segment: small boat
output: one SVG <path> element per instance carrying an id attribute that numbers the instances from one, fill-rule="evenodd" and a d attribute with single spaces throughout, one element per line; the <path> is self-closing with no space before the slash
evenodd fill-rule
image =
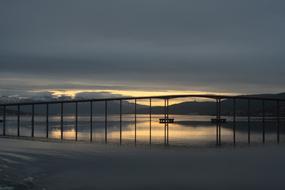
<path id="1" fill-rule="evenodd" d="M 211 123 L 225 123 L 228 121 L 224 118 L 219 119 L 215 118 L 212 118 L 211 121 Z"/>
<path id="2" fill-rule="evenodd" d="M 160 120 L 159 118 L 159 123 L 174 123 L 174 118 L 161 118 Z"/>

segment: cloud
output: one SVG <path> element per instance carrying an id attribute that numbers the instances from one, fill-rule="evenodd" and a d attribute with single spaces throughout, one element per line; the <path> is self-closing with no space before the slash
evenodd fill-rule
<path id="1" fill-rule="evenodd" d="M 24 101 L 52 101 L 66 99 L 64 100 L 76 98 L 77 99 L 93 99 L 110 98 L 114 98 L 123 97 L 122 95 L 109 92 L 102 91 L 94 92 L 77 92 L 74 97 L 70 94 L 67 93 L 69 92 L 61 91 L 31 91 L 25 90 L 5 89 L 0 89 L 0 101 L 3 102 L 7 101 L 11 102 Z"/>
<path id="2" fill-rule="evenodd" d="M 114 94 L 109 92 L 105 92 L 104 91 L 100 92 L 85 92 L 77 93 L 75 97 L 75 99 L 95 99 L 110 98 L 114 98 L 123 97 L 123 96 L 119 94 Z"/>
<path id="3" fill-rule="evenodd" d="M 255 0 L 249 1 L 243 0 L 239 1 L 227 0 L 178 1 L 172 0 L 140 1 L 133 0 L 113 1 L 74 1 L 70 0 L 52 1 L 38 1 L 30 0 L 25 2 L 15 1 L 0 1 L 0 21 L 1 25 L 0 36 L 0 73 L 1 79 L 0 88 L 16 87 L 29 89 L 40 88 L 71 88 L 106 87 L 110 89 L 119 88 L 186 89 L 191 90 L 249 92 L 278 91 L 284 91 L 285 71 L 285 40 L 283 36 L 285 32 L 284 19 L 285 21 L 284 1 Z"/>

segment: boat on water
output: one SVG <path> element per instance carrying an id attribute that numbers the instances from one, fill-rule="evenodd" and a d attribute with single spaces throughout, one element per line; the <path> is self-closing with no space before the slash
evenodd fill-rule
<path id="1" fill-rule="evenodd" d="M 174 118 L 160 118 L 159 121 L 159 123 L 174 123 Z"/>
<path id="2" fill-rule="evenodd" d="M 224 118 L 219 118 L 221 119 L 213 118 L 211 119 L 211 123 L 225 123 L 228 121 Z"/>

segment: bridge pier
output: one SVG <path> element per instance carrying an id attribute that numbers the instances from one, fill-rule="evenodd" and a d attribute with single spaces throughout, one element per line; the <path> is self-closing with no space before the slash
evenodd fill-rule
<path id="1" fill-rule="evenodd" d="M 277 114 L 276 112 L 277 118 L 277 144 L 281 143 L 280 142 L 280 102 L 281 101 L 277 100 L 277 106 L 276 104 L 277 108 Z"/>
<path id="2" fill-rule="evenodd" d="M 251 142 L 251 106 L 250 108 L 251 104 L 250 99 L 248 99 L 247 102 L 247 107 L 248 121 L 248 144 L 252 143 Z"/>
<path id="3" fill-rule="evenodd" d="M 150 97 L 149 102 L 149 126 L 150 124 L 149 129 L 149 143 L 151 146 L 152 142 L 152 100 Z"/>
<path id="4" fill-rule="evenodd" d="M 169 144 L 169 124 L 168 122 L 164 122 L 164 144 L 168 146 Z M 170 99 L 166 98 L 164 100 L 164 117 L 165 121 L 168 121 L 169 117 L 169 100 Z"/>
<path id="5" fill-rule="evenodd" d="M 63 104 L 63 103 L 60 104 L 61 108 L 61 122 L 60 120 L 61 124 L 60 125 L 61 129 L 60 127 L 61 133 L 61 137 L 60 135 L 62 141 L 64 137 L 63 136 L 63 128 L 64 124 L 63 121 L 64 123 L 63 118 L 64 120 L 63 115 L 64 110 L 62 109 L 64 109 Z"/>
<path id="6" fill-rule="evenodd" d="M 167 145 L 169 145 L 169 122 L 167 122 Z M 167 120 L 169 120 L 169 99 L 167 99 Z"/>
<path id="7" fill-rule="evenodd" d="M 221 145 L 221 99 L 217 98 L 219 99 L 216 99 L 216 122 L 217 120 L 216 125 L 216 145 Z"/>
<path id="8" fill-rule="evenodd" d="M 107 125 L 108 119 L 107 121 L 108 117 L 107 119 L 108 115 L 108 104 L 106 100 L 105 101 L 105 144 L 109 143 L 108 142 L 108 136 L 107 131 L 108 133 L 107 129 Z"/>
<path id="9" fill-rule="evenodd" d="M 119 110 L 120 118 L 120 126 L 119 124 L 120 130 L 120 146 L 122 143 L 122 100 L 120 100 L 120 105 L 119 103 L 120 107 L 120 112 Z"/>
<path id="10" fill-rule="evenodd" d="M 17 135 L 19 138 L 20 134 L 20 104 L 18 104 L 17 107 Z"/>
<path id="11" fill-rule="evenodd" d="M 233 145 L 236 145 L 236 100 L 237 99 L 233 98 Z"/>
<path id="12" fill-rule="evenodd" d="M 93 140 L 93 103 L 94 102 L 90 101 L 90 142 L 94 141 Z"/>
<path id="13" fill-rule="evenodd" d="M 34 104 L 32 104 L 32 118 L 31 125 L 32 123 L 31 137 L 34 137 L 34 113 L 35 115 L 34 108 Z"/>
<path id="14" fill-rule="evenodd" d="M 3 136 L 6 136 L 6 105 L 4 105 L 3 108 Z"/>
<path id="15" fill-rule="evenodd" d="M 137 143 L 137 99 L 135 99 L 134 105 L 135 103 L 134 108 L 135 106 L 134 111 L 134 121 L 135 119 L 134 124 L 135 132 L 134 137 L 135 147 Z"/>
<path id="16" fill-rule="evenodd" d="M 49 138 L 49 104 L 46 104 L 46 138 Z"/>
<path id="17" fill-rule="evenodd" d="M 75 141 L 79 140 L 78 139 L 78 102 L 75 102 Z"/>
<path id="18" fill-rule="evenodd" d="M 262 100 L 262 143 L 265 144 L 265 102 L 266 101 Z"/>

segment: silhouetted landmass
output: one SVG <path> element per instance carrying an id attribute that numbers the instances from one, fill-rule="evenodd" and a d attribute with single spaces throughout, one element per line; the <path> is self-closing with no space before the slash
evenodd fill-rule
<path id="1" fill-rule="evenodd" d="M 199 101 L 184 102 L 172 105 L 169 106 L 169 113 L 172 114 L 214 115 L 216 114 L 216 102 L 209 100 L 210 101 L 197 102 Z M 237 100 L 236 111 L 238 115 L 247 115 L 248 111 L 248 104 L 247 100 Z M 250 104 L 250 110 L 252 115 L 262 115 L 262 101 L 252 100 Z M 222 103 L 222 111 L 221 109 L 223 115 L 233 115 L 233 100 L 223 100 Z M 272 115 L 276 114 L 277 110 L 277 105 L 275 101 L 265 101 L 265 111 L 266 115 Z M 108 114 L 118 114 L 120 110 L 119 101 L 109 101 L 107 109 Z M 122 104 L 122 112 L 125 114 L 130 114 L 134 113 L 135 106 L 134 103 L 123 101 Z M 104 102 L 93 102 L 93 114 L 105 114 L 105 106 Z M 90 114 L 90 103 L 78 103 L 78 110 L 81 115 Z M 280 98 L 285 99 L 285 93 L 278 94 L 269 94 L 249 95 L 244 97 L 253 97 Z M 64 114 L 69 115 L 75 113 L 75 103 L 64 104 Z M 53 115 L 60 115 L 60 104 L 51 104 L 49 107 L 49 113 Z M 137 114 L 148 114 L 150 110 L 149 106 L 145 105 L 137 104 Z M 152 106 L 152 114 L 163 114 L 165 111 L 164 106 Z M 35 114 L 45 114 L 46 109 L 45 105 L 35 105 Z M 31 113 L 31 106 L 21 106 L 21 114 L 27 114 Z M 17 108 L 16 106 L 12 106 L 7 109 L 7 114 L 15 114 Z M 280 103 L 280 111 L 283 115 L 285 111 L 285 103 Z M 2 112 L 2 108 L 0 112 Z"/>

